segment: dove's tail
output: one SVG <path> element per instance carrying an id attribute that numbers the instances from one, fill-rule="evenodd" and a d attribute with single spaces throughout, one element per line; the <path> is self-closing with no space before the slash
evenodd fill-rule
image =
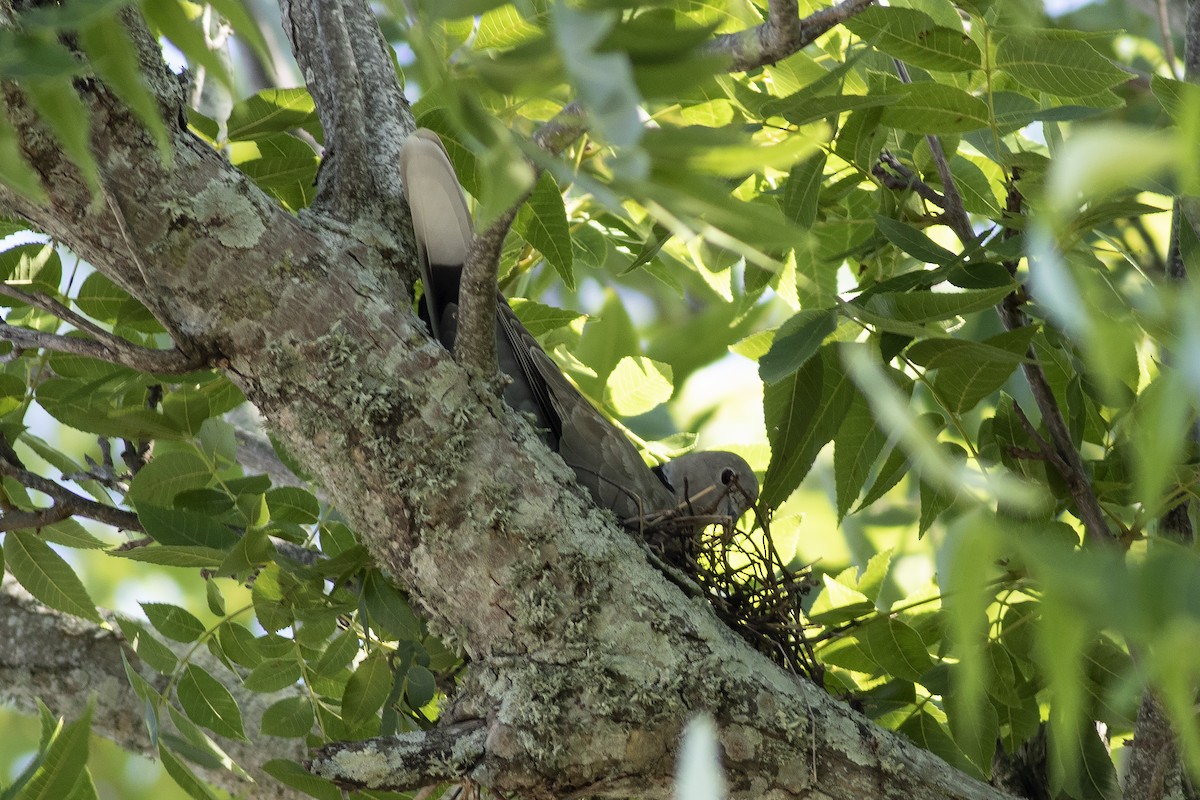
<path id="1" fill-rule="evenodd" d="M 471 219 L 462 190 L 444 147 L 436 134 L 426 129 L 417 129 L 402 145 L 400 160 L 401 175 L 410 207 L 419 256 L 428 320 L 435 338 L 445 341 L 442 325 L 442 311 L 450 304 L 457 304 L 460 272 L 472 239 Z"/>

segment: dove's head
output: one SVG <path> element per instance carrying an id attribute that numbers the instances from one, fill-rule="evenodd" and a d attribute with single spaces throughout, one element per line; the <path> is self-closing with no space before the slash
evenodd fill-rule
<path id="1" fill-rule="evenodd" d="M 684 504 L 689 513 L 698 516 L 721 515 L 737 520 L 757 501 L 759 490 L 757 478 L 747 462 L 738 455 L 723 451 L 700 451 L 683 455 L 661 466 L 659 470 L 672 490 L 678 503 Z"/>

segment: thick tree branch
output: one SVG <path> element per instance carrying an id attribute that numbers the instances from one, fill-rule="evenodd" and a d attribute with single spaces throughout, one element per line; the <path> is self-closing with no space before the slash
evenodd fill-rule
<path id="1" fill-rule="evenodd" d="M 709 52 L 726 54 L 730 59 L 729 72 L 748 71 L 766 65 L 775 63 L 793 54 L 814 41 L 822 34 L 873 4 L 875 0 L 848 0 L 817 12 L 802 20 L 798 16 L 798 3 L 794 0 L 769 0 L 767 20 L 756 28 L 718 36 L 708 46 Z"/>
<path id="2" fill-rule="evenodd" d="M 386 221 L 388 237 L 408 229 L 398 166 L 401 143 L 414 127 L 408 104 L 396 81 L 393 54 L 365 0 L 318 3 L 281 0 L 285 28 L 309 90 L 314 98 L 329 148 L 323 158 L 314 210 L 325 211 L 341 221 L 375 219 Z M 304 43 L 322 41 L 323 47 L 306 47 Z"/>
<path id="3" fill-rule="evenodd" d="M 718 721 L 733 790 L 741 796 L 788 797 L 816 794 L 851 797 L 990 798 L 1002 796 L 898 736 L 883 731 L 822 691 L 781 671 L 728 630 L 703 601 L 686 597 L 646 562 L 637 543 L 580 493 L 568 469 L 518 420 L 484 407 L 464 370 L 428 339 L 414 315 L 396 267 L 413 272 L 402 194 L 391 163 L 412 123 L 403 104 L 377 99 L 400 96 L 389 60 L 384 76 L 381 38 L 363 1 L 349 0 L 332 21 L 321 0 L 295 0 L 287 6 L 295 50 L 312 84 L 333 150 L 342 148 L 340 126 L 359 113 L 378 139 L 345 156 L 379 166 L 378 174 L 352 167 L 322 176 L 323 207 L 297 218 L 282 210 L 212 150 L 178 126 L 181 91 L 161 62 L 156 42 L 131 10 L 127 14 L 149 84 L 166 110 L 176 157 L 165 166 L 134 116 L 97 81 L 79 82 L 80 97 L 92 116 L 92 146 L 104 186 L 120 204 L 136 260 L 104 258 L 121 234 L 111 212 L 92 195 L 18 90 L 5 95 L 17 141 L 43 180 L 50 202 L 39 206 L 0 187 L 0 208 L 21 214 L 95 264 L 185 334 L 180 345 L 227 355 L 229 375 L 347 517 L 380 567 L 408 588 L 433 630 L 457 643 L 473 661 L 443 722 L 486 721 L 485 750 L 471 774 L 496 792 L 538 796 L 590 793 L 666 797 L 671 787 L 676 736 L 696 713 L 708 712 Z M 340 106 L 332 64 L 353 64 L 365 86 L 363 110 Z M 347 177 L 353 172 L 370 183 L 355 187 Z M 323 38 L 323 23 L 344 33 Z"/>
<path id="4" fill-rule="evenodd" d="M 93 719 L 93 731 L 129 751 L 156 759 L 158 754 L 147 733 L 144 702 L 128 684 L 121 652 L 156 690 L 166 690 L 167 678 L 143 667 L 112 624 L 108 629 L 43 607 L 7 576 L 0 588 L 0 637 L 6 644 L 0 651 L 0 699 L 27 714 L 36 714 L 39 700 L 67 719 L 77 718 L 92 696 L 97 700 L 97 711 Z M 263 764 L 272 759 L 301 759 L 304 753 L 301 741 L 258 735 L 251 729 L 249 741 L 220 740 L 221 747 L 257 781 L 251 792 L 255 800 L 295 800 L 308 796 L 283 785 L 261 770 Z M 253 730 L 262 713 L 271 703 L 296 693 L 253 694 L 242 689 L 238 681 L 229 684 Z M 249 796 L 247 782 L 228 770 L 209 770 L 193 765 L 207 780 L 237 796 Z M 191 654 L 194 662 L 218 675 L 225 668 L 203 648 Z M 159 713 L 159 722 L 169 731 L 174 729 L 167 714 Z"/>
<path id="5" fill-rule="evenodd" d="M 487 726 L 485 720 L 469 720 L 429 730 L 369 740 L 333 744 L 320 749 L 309 764 L 311 770 L 345 787 L 390 787 L 411 789 L 438 783 L 467 779 L 482 760 L 486 751 Z"/>

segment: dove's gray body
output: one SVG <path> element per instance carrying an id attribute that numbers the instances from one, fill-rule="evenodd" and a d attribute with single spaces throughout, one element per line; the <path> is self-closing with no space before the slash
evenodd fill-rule
<path id="1" fill-rule="evenodd" d="M 582 396 L 500 297 L 497 313 L 497 352 L 499 367 L 511 380 L 503 397 L 514 410 L 531 414 L 550 448 L 558 452 L 597 504 L 612 511 L 621 519 L 639 518 L 686 503 L 684 513 L 700 515 L 719 514 L 738 517 L 757 500 L 758 482 L 746 462 L 736 455 L 719 451 L 692 453 L 673 460 L 657 471 L 649 469 L 629 439 Z M 470 217 L 461 188 L 439 139 L 431 132 L 419 129 L 404 144 L 401 156 L 402 177 L 410 205 L 422 269 L 424 312 L 434 335 L 447 349 L 454 350 L 460 276 L 472 238 Z"/>

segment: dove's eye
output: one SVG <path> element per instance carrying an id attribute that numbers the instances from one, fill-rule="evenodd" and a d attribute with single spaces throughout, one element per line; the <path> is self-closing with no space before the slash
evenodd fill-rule
<path id="1" fill-rule="evenodd" d="M 725 468 L 722 472 L 720 477 L 722 484 L 728 485 L 735 479 L 735 473 L 733 469 L 729 468 Z"/>

